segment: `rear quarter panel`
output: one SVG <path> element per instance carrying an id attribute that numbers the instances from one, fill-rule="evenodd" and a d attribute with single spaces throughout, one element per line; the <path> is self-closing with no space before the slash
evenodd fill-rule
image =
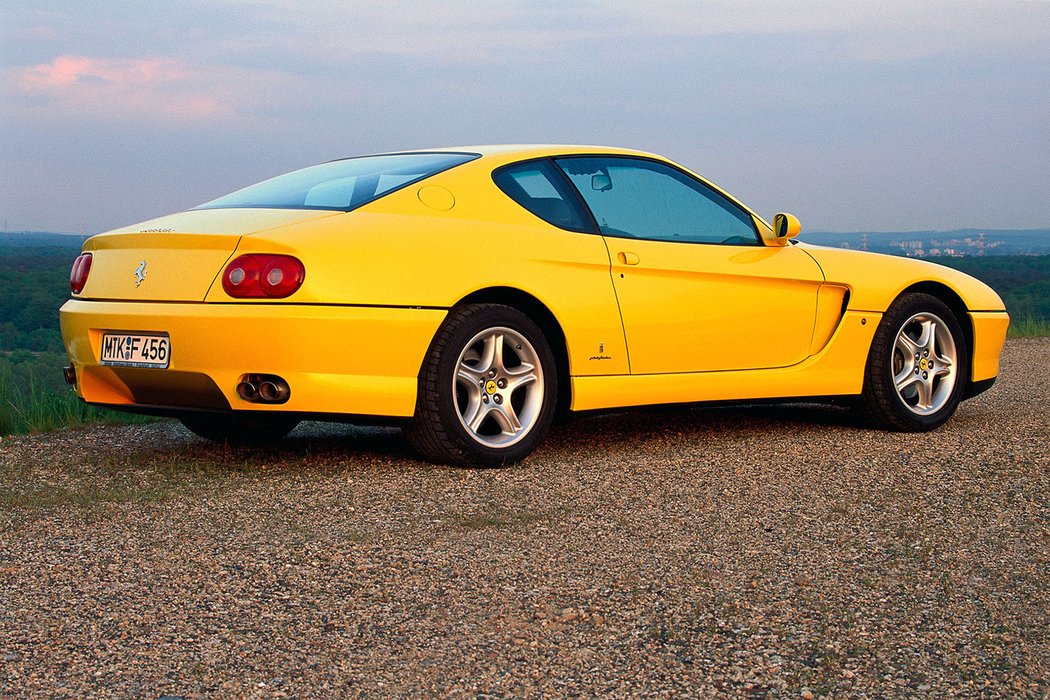
<path id="1" fill-rule="evenodd" d="M 627 351 L 611 278 L 608 252 L 601 236 L 560 230 L 537 218 L 506 197 L 489 178 L 490 163 L 480 177 L 472 163 L 403 189 L 354 211 L 286 229 L 244 236 L 236 252 L 271 252 L 297 255 L 307 269 L 305 284 L 288 302 L 305 303 L 448 308 L 478 290 L 507 286 L 532 295 L 552 311 L 566 336 L 571 374 L 628 373 Z M 432 208 L 422 201 L 420 189 L 440 187 L 450 192 L 455 205 L 445 211 Z M 207 301 L 226 300 L 220 285 L 213 286 Z M 592 361 L 597 355 L 608 359 Z"/>

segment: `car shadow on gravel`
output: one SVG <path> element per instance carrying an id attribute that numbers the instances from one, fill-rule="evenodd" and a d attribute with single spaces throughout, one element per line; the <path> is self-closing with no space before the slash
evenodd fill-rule
<path id="1" fill-rule="evenodd" d="M 637 445 L 662 435 L 673 435 L 702 441 L 705 437 L 756 434 L 772 430 L 822 428 L 866 429 L 864 421 L 845 405 L 808 403 L 761 403 L 757 404 L 678 405 L 646 407 L 616 411 L 581 414 L 553 426 L 538 455 L 557 460 L 558 449 L 582 448 L 599 442 L 605 449 L 615 450 L 617 445 Z M 360 467 L 413 468 L 430 468 L 413 452 L 399 429 L 394 427 L 373 427 L 321 422 L 304 422 L 286 438 L 269 446 L 239 447 L 213 444 L 194 437 L 179 428 L 177 444 L 161 452 L 190 454 L 196 457 L 234 463 L 275 462 L 288 463 L 292 469 L 315 464 L 333 465 L 343 469 Z"/>
<path id="2" fill-rule="evenodd" d="M 864 430 L 870 427 L 859 414 L 846 403 L 794 403 L 715 404 L 682 406 L 676 405 L 643 407 L 609 412 L 598 412 L 578 415 L 552 429 L 552 437 L 571 439 L 572 435 L 615 433 L 618 439 L 627 441 L 660 432 L 716 432 L 722 435 L 736 431 L 743 433 L 786 427 L 831 427 Z"/>
<path id="3" fill-rule="evenodd" d="M 221 445 L 188 435 L 189 446 L 195 453 L 217 457 L 275 459 L 292 463 L 303 461 L 346 461 L 351 459 L 371 463 L 396 463 L 400 465 L 407 461 L 417 459 L 398 428 L 391 427 L 358 426 L 349 424 L 314 422 L 303 423 L 287 436 L 273 443 L 254 446 L 241 446 Z M 184 442 L 180 449 L 188 447 Z"/>

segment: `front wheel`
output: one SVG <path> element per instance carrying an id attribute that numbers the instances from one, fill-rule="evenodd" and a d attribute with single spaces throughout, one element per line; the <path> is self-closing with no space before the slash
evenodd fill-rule
<path id="1" fill-rule="evenodd" d="M 954 314 L 945 304 L 935 297 L 924 294 L 907 294 L 894 301 L 887 310 L 876 331 L 869 354 L 861 403 L 868 416 L 877 426 L 893 430 L 916 432 L 932 430 L 947 421 L 954 413 L 963 396 L 969 378 L 968 355 L 966 339 Z"/>
<path id="2" fill-rule="evenodd" d="M 437 333 L 420 373 L 416 413 L 405 433 L 412 445 L 429 460 L 461 466 L 498 467 L 518 461 L 533 451 L 544 437 L 554 414 L 557 389 L 556 369 L 553 354 L 540 328 L 527 316 L 513 308 L 492 304 L 478 304 L 454 309 Z"/>

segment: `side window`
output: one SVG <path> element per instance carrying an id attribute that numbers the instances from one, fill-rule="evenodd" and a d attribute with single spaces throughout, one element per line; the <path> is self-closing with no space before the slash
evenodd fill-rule
<path id="1" fill-rule="evenodd" d="M 493 181 L 509 197 L 536 216 L 557 227 L 573 231 L 592 232 L 594 228 L 588 223 L 578 204 L 575 196 L 550 161 L 543 160 L 521 163 L 504 167 L 493 173 Z"/>
<path id="2" fill-rule="evenodd" d="M 593 214 L 603 235 L 679 242 L 748 245 L 758 244 L 759 240 L 750 215 L 725 197 L 703 183 L 669 166 L 657 162 L 636 158 L 614 157 L 568 157 L 555 160 L 578 190 Z"/>

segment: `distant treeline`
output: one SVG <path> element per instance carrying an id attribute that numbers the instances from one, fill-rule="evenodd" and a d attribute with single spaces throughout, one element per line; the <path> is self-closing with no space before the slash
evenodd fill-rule
<path id="1" fill-rule="evenodd" d="M 977 256 L 1050 255 L 1050 229 L 1016 230 L 974 229 L 961 229 L 949 231 L 869 232 L 838 232 L 804 231 L 799 238 L 806 243 L 832 247 L 846 247 L 857 250 L 864 249 L 874 252 L 922 257 Z"/>
<path id="2" fill-rule="evenodd" d="M 69 296 L 69 270 L 80 246 L 60 239 L 58 245 L 40 247 L 8 246 L 0 238 L 0 321 L 0 435 L 39 431 L 97 421 L 140 422 L 142 417 L 98 410 L 83 403 L 64 382 L 61 370 L 68 362 L 61 340 L 58 324 L 58 308 Z"/>
<path id="3" fill-rule="evenodd" d="M 61 233 L 30 231 L 20 231 L 10 232 L 0 232 L 0 254 L 7 252 L 11 248 L 70 248 L 79 249 L 89 236 L 69 233 Z"/>
<path id="4" fill-rule="evenodd" d="M 62 345 L 58 325 L 58 309 L 69 296 L 69 270 L 78 252 L 76 248 L 53 247 L 0 247 L 0 312 L 0 350 L 61 351 Z"/>
<path id="5" fill-rule="evenodd" d="M 981 280 L 993 287 L 1004 300 L 1013 320 L 1017 322 L 1030 319 L 1044 324 L 1050 322 L 1050 255 L 1035 256 L 997 256 L 950 258 L 933 258 L 929 261 L 957 269 Z"/>

